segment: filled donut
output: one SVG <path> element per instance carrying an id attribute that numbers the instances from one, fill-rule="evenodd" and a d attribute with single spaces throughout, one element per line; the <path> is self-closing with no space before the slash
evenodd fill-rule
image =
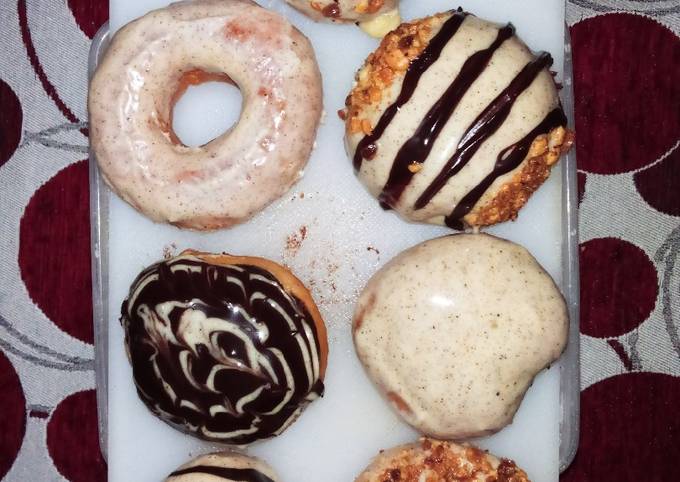
<path id="1" fill-rule="evenodd" d="M 261 460 L 235 451 L 228 451 L 200 456 L 188 463 L 183 465 L 169 475 L 165 482 L 215 482 L 219 481 L 228 482 L 276 482 L 280 480 L 270 466 Z"/>
<path id="2" fill-rule="evenodd" d="M 290 5 L 316 20 L 338 21 L 349 22 L 362 22 L 370 20 L 389 12 L 396 10 L 398 6 L 398 0 L 286 0 Z"/>
<path id="3" fill-rule="evenodd" d="M 471 445 L 459 445 L 454 443 L 424 438 L 417 443 L 400 446 L 381 452 L 354 482 L 524 482 L 530 482 L 524 470 L 519 469 L 513 461 L 499 458 Z"/>
<path id="4" fill-rule="evenodd" d="M 294 421 L 308 404 L 322 395 L 328 348 L 325 325 L 309 292 L 291 272 L 276 263 L 261 258 L 206 254 L 189 250 L 176 257 L 155 264 L 142 271 L 133 283 L 128 296 L 123 303 L 121 320 L 125 333 L 125 343 L 139 397 L 156 416 L 178 429 L 202 439 L 229 444 L 241 445 L 278 435 Z"/>
<path id="5" fill-rule="evenodd" d="M 118 195 L 152 220 L 200 230 L 228 227 L 246 220 L 286 192 L 301 176 L 312 149 L 322 108 L 321 78 L 312 47 L 307 38 L 280 15 L 262 8 L 248 0 L 195 0 L 175 3 L 165 8 L 153 11 L 123 27 L 113 38 L 92 79 L 89 93 L 90 140 L 103 177 Z M 221 136 L 200 147 L 187 147 L 179 141 L 172 128 L 173 105 L 188 86 L 211 80 L 231 82 L 239 88 L 243 98 L 242 112 L 236 124 Z"/>
<path id="6" fill-rule="evenodd" d="M 405 421 L 424 434 L 436 438 L 457 440 L 494 433 L 510 423 L 535 376 L 558 358 L 566 346 L 569 319 L 564 299 L 551 277 L 526 249 L 512 242 L 484 234 L 458 234 L 426 241 L 403 252 L 389 262 L 370 279 L 359 297 L 353 320 L 353 332 L 356 351 L 367 373 L 388 402 Z"/>
<path id="7" fill-rule="evenodd" d="M 457 229 L 489 225 L 515 218 L 532 193 L 546 180 L 552 167 L 573 142 L 551 72 L 552 57 L 546 52 L 535 54 L 516 36 L 512 24 L 497 25 L 460 10 L 443 13 L 401 25 L 387 35 L 356 76 L 356 83 L 347 99 L 347 108 L 340 113 L 346 121 L 346 147 L 359 179 L 386 209 L 393 209 L 407 221 L 443 224 Z"/>

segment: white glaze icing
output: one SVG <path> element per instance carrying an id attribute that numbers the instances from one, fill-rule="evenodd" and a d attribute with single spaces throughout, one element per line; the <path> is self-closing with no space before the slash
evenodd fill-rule
<path id="1" fill-rule="evenodd" d="M 568 320 L 564 299 L 553 281 L 526 249 L 516 244 L 484 234 L 459 234 L 426 241 L 402 253 L 392 260 L 369 281 L 358 300 L 354 320 L 354 340 L 357 353 L 371 379 L 407 422 L 425 434 L 438 438 L 459 439 L 492 433 L 510 423 L 534 376 L 559 357 L 566 345 Z"/>
<path id="2" fill-rule="evenodd" d="M 287 191 L 299 178 L 310 154 L 322 108 L 320 75 L 313 50 L 308 40 L 285 19 L 246 0 L 200 0 L 178 3 L 152 12 L 128 24 L 115 35 L 91 82 L 89 100 L 91 142 L 104 178 L 122 198 L 152 219 L 197 229 L 226 227 L 246 220 Z M 203 146 L 188 147 L 174 141 L 168 131 L 172 116 L 172 98 L 178 90 L 182 75 L 196 70 L 227 75 L 240 89 L 243 99 L 242 113 L 237 123 L 223 135 Z"/>

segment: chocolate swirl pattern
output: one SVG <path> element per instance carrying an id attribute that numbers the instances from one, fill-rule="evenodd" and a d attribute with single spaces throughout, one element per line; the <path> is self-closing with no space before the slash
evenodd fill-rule
<path id="1" fill-rule="evenodd" d="M 504 218 L 482 225 L 513 218 L 532 192 L 544 181 L 559 154 L 569 148 L 574 137 L 563 128 L 567 121 L 560 105 L 556 86 L 548 69 L 553 63 L 552 57 L 544 52 L 534 55 L 516 35 L 512 24 L 500 26 L 459 10 L 416 21 L 417 25 L 429 25 L 433 33 L 424 50 L 411 62 L 396 88 L 382 90 L 383 100 L 378 103 L 361 104 L 360 95 L 350 96 L 349 111 L 364 125 L 365 120 L 374 125 L 370 131 L 357 133 L 348 127 L 347 144 L 357 175 L 385 209 L 394 209 L 407 220 L 443 224 L 463 230 L 468 215 L 475 209 L 490 206 L 506 183 L 515 183 L 516 197 L 507 201 L 512 206 Z M 531 148 L 533 142 L 552 133 L 556 129 L 561 129 L 559 138 L 552 139 L 543 165 L 533 169 L 531 182 L 525 183 L 519 172 L 536 153 Z M 384 48 L 391 40 L 387 39 L 368 61 L 365 69 L 371 70 L 377 56 L 384 55 L 388 60 L 396 54 Z M 412 39 L 404 36 L 393 42 L 397 45 L 410 45 Z"/>
<path id="2" fill-rule="evenodd" d="M 305 303 L 285 289 L 280 279 L 261 267 L 247 264 L 214 264 L 190 253 L 149 266 L 138 276 L 122 306 L 122 323 L 125 330 L 127 347 L 139 396 L 149 409 L 164 421 L 183 431 L 210 441 L 241 445 L 279 434 L 292 423 L 308 403 L 322 395 L 326 340 Z"/>

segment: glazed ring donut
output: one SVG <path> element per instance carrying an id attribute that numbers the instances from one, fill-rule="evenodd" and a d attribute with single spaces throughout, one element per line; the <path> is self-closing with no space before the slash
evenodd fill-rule
<path id="1" fill-rule="evenodd" d="M 338 21 L 345 22 L 361 22 L 369 20 L 388 12 L 395 10 L 398 4 L 398 0 L 285 0 L 292 6 L 312 18 L 316 20 Z"/>
<path id="2" fill-rule="evenodd" d="M 355 482 L 436 482 L 440 481 L 461 482 L 529 482 L 527 474 L 516 466 L 512 460 L 500 459 L 476 447 L 423 438 L 417 443 L 405 445 L 381 452 Z"/>
<path id="3" fill-rule="evenodd" d="M 91 82 L 89 95 L 90 137 L 104 180 L 127 202 L 153 220 L 199 230 L 227 227 L 245 221 L 287 191 L 300 177 L 311 152 L 322 108 L 321 77 L 313 50 L 307 38 L 282 17 L 247 0 L 199 0 L 179 3 L 154 11 L 128 24 L 115 35 Z M 174 103 L 189 85 L 211 80 L 234 82 L 242 92 L 243 104 L 239 121 L 223 135 L 200 147 L 187 147 L 178 140 L 172 129 L 172 112 Z"/>

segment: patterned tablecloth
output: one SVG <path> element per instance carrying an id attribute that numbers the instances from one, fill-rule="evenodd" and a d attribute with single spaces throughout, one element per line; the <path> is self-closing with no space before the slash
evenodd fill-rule
<path id="1" fill-rule="evenodd" d="M 577 460 L 562 478 L 566 481 L 680 481 L 676 464 L 680 456 L 680 262 L 680 2 L 676 0 L 570 0 L 567 13 L 573 40 L 580 203 L 582 394 L 582 433 Z M 54 481 L 90 482 L 106 480 L 106 467 L 98 448 L 94 387 L 87 160 L 86 65 L 90 40 L 108 15 L 108 4 L 94 0 L 1 0 L 0 11 L 0 478 L 11 482 Z"/>

